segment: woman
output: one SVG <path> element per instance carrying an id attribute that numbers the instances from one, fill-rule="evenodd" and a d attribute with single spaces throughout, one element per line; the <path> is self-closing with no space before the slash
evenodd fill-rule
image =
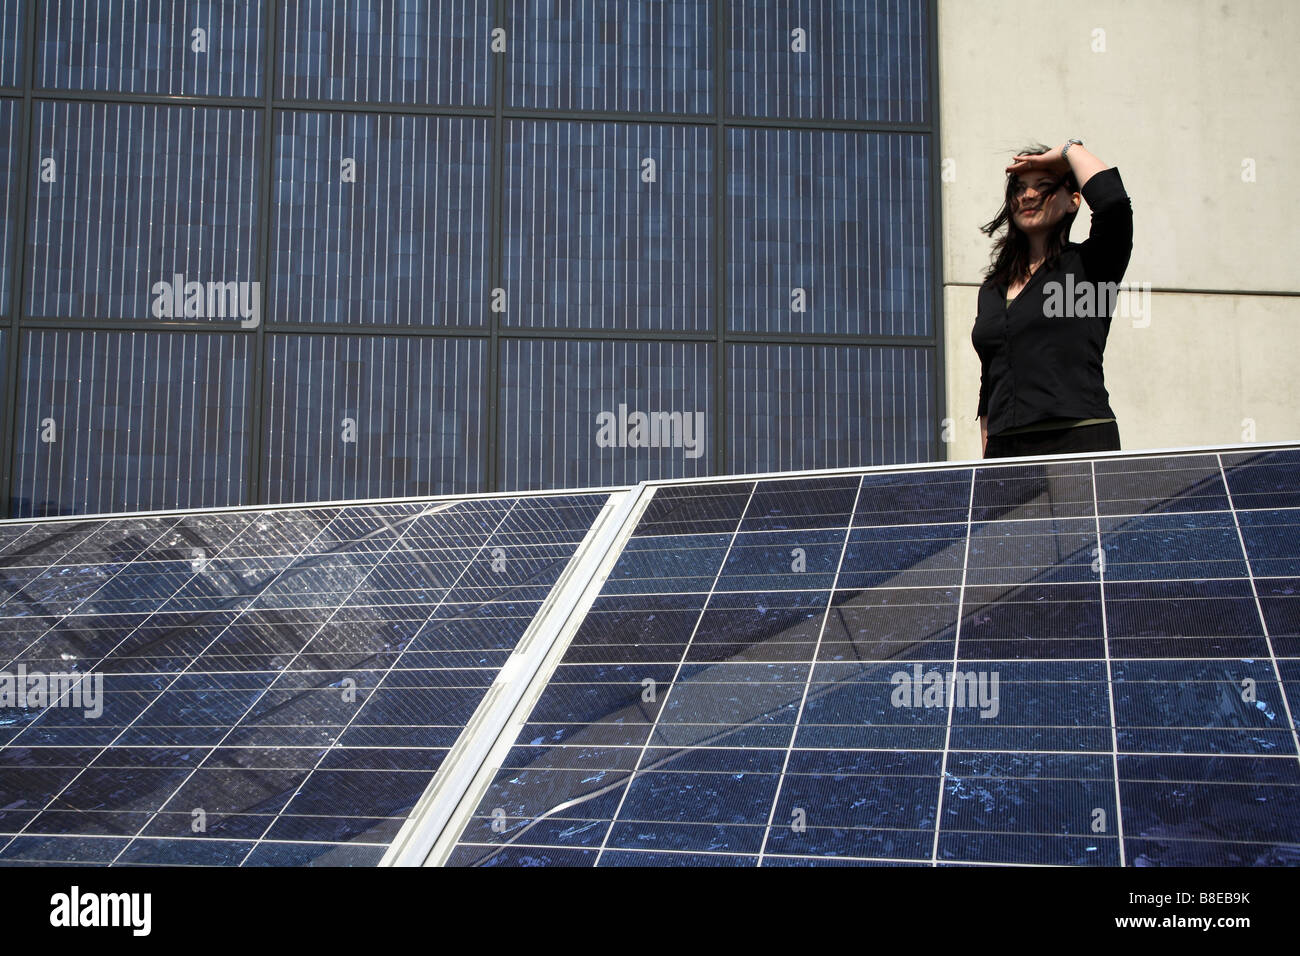
<path id="1" fill-rule="evenodd" d="M 1132 210 L 1119 173 L 1088 152 L 1079 140 L 1070 140 L 1061 148 L 1032 147 L 1015 156 L 1007 171 L 1005 202 L 997 217 L 982 229 L 990 237 L 1005 225 L 1006 231 L 994 243 L 993 260 L 980 289 L 972 341 L 981 361 L 979 414 L 985 458 L 995 458 L 1120 449 L 1118 428 L 1103 381 L 1102 357 L 1115 304 L 1114 290 L 1123 277 L 1132 249 Z M 1070 229 L 1083 198 L 1093 211 L 1089 238 L 1081 244 L 1068 242 Z"/>

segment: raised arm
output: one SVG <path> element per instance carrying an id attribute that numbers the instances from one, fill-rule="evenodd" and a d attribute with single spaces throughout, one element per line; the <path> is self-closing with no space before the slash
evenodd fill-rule
<path id="1" fill-rule="evenodd" d="M 1061 174 L 1071 170 L 1078 182 L 1082 196 L 1093 212 L 1089 238 L 1082 243 L 1081 254 L 1089 279 L 1101 282 L 1121 282 L 1132 252 L 1133 236 L 1132 206 L 1117 169 L 1109 167 L 1079 144 L 1073 144 L 1062 158 L 1060 146 L 1041 154 L 1018 154 L 1007 168 L 1008 172 L 1046 171 L 1052 174 Z"/>
<path id="2" fill-rule="evenodd" d="M 1041 170 L 1056 173 L 1073 172 L 1081 190 L 1094 175 L 1108 167 L 1098 158 L 1089 152 L 1081 144 L 1073 144 L 1063 158 L 1061 145 L 1041 154 L 1017 154 L 1005 171 L 1013 174 Z"/>

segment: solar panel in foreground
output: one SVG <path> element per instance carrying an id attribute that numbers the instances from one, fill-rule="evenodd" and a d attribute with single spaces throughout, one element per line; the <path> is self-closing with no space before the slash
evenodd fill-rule
<path id="1" fill-rule="evenodd" d="M 1300 450 L 1138 456 L 659 486 L 528 715 L 509 730 L 512 745 L 468 796 L 473 813 L 444 860 L 453 865 L 735 865 L 903 864 L 1244 865 L 1300 863 L 1300 772 L 1294 707 L 1300 703 Z"/>
<path id="2" fill-rule="evenodd" d="M 0 693 L 13 697 L 0 702 L 0 863 L 373 865 L 379 861 L 608 500 L 608 494 L 570 494 L 44 522 L 0 526 Z"/>

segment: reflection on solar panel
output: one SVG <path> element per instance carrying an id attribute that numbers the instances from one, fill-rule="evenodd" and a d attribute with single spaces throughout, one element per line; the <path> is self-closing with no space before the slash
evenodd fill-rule
<path id="1" fill-rule="evenodd" d="M 658 485 L 588 609 L 516 718 L 428 861 L 458 865 L 1093 864 L 1300 864 L 1300 766 L 1293 706 L 1300 703 L 1300 449 L 1058 459 L 1054 461 Z"/>
<path id="2" fill-rule="evenodd" d="M 12 695 L 0 708 L 0 863 L 375 864 L 383 855 L 608 500 L 608 494 L 570 494 L 44 522 L 0 526 L 0 692 Z M 76 675 L 60 686 L 51 674 Z"/>

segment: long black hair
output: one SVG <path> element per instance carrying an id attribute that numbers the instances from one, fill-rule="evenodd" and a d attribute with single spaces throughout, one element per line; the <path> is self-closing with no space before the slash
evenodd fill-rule
<path id="1" fill-rule="evenodd" d="M 1006 232 L 995 239 L 989 267 L 985 274 L 985 284 L 1009 286 L 1015 280 L 1027 278 L 1029 274 L 1030 248 L 1028 235 L 1014 223 L 1013 204 L 1017 174 L 1008 173 L 1003 204 L 996 217 L 980 229 L 991 237 L 1005 226 Z M 1066 214 L 1047 237 L 1045 247 L 1046 257 L 1043 267 L 1052 268 L 1068 241 L 1070 231 L 1078 210 Z M 1069 171 L 1056 180 L 1058 189 L 1063 185 L 1073 193 L 1080 188 L 1073 172 Z M 1019 151 L 1019 155 L 1040 155 L 1050 150 L 1047 146 L 1036 144 Z"/>

